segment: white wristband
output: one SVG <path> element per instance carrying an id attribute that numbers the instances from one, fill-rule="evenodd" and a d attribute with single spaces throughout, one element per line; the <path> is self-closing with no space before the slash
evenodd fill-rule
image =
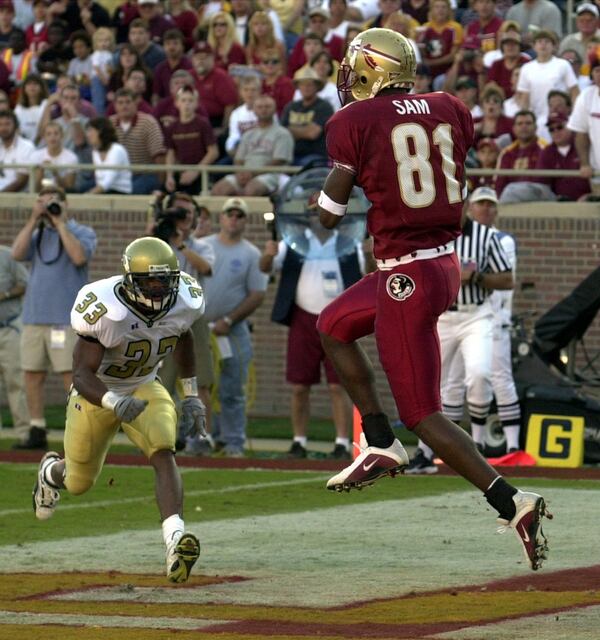
<path id="1" fill-rule="evenodd" d="M 108 391 L 102 396 L 101 403 L 104 408 L 114 411 L 114 408 L 118 402 L 122 399 L 123 396 L 111 391 Z"/>
<path id="2" fill-rule="evenodd" d="M 321 190 L 318 200 L 318 204 L 320 207 L 333 214 L 341 217 L 345 215 L 347 210 L 347 204 L 342 205 L 332 200 L 325 192 Z"/>
<path id="3" fill-rule="evenodd" d="M 184 397 L 191 397 L 189 396 L 198 397 L 198 389 L 197 380 L 195 376 L 190 378 L 181 378 L 181 381 L 183 392 Z"/>

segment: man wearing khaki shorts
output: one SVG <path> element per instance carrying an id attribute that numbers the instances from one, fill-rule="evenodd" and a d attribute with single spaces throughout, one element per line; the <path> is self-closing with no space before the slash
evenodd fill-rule
<path id="1" fill-rule="evenodd" d="M 96 248 L 96 235 L 93 229 L 75 222 L 69 215 L 65 193 L 57 186 L 43 187 L 35 201 L 29 218 L 14 240 L 12 247 L 12 257 L 18 261 L 31 261 L 31 271 L 29 283 L 25 294 L 23 310 L 23 331 L 21 337 L 21 358 L 25 382 L 25 389 L 30 417 L 30 427 L 27 439 L 14 445 L 18 449 L 47 449 L 46 424 L 44 414 L 44 387 L 47 373 L 50 368 L 61 375 L 65 391 L 69 390 L 72 380 L 72 354 L 76 339 L 74 332 L 70 325 L 70 312 L 78 292 L 88 281 L 88 264 Z"/>

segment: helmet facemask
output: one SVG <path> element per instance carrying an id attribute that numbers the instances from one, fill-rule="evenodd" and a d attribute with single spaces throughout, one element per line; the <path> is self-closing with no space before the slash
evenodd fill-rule
<path id="1" fill-rule="evenodd" d="M 125 273 L 123 280 L 124 290 L 129 298 L 147 317 L 152 318 L 170 309 L 175 303 L 177 299 L 179 282 L 179 271 L 158 271 L 146 273 Z"/>

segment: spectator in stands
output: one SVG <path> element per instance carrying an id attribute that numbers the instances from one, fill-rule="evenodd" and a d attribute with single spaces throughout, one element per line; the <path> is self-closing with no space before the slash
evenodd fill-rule
<path id="1" fill-rule="evenodd" d="M 480 49 L 476 48 L 471 42 L 468 47 L 462 47 L 457 53 L 452 64 L 445 73 L 441 89 L 449 93 L 455 93 L 457 78 L 468 78 L 474 82 L 477 89 L 477 93 L 475 99 L 478 103 L 478 96 L 486 83 L 487 73 L 483 63 L 483 55 Z"/>
<path id="2" fill-rule="evenodd" d="M 284 43 L 276 39 L 274 32 L 273 25 L 267 13 L 263 11 L 255 11 L 249 21 L 249 33 L 248 44 L 245 49 L 245 62 L 250 65 L 257 65 L 259 62 L 263 53 L 268 50 L 276 49 L 281 60 L 285 62 L 287 54 Z"/>
<path id="3" fill-rule="evenodd" d="M 405 36 L 413 48 L 417 64 L 422 63 L 422 56 L 420 48 L 415 39 L 417 31 L 419 26 L 413 18 L 407 14 L 402 13 L 402 11 L 396 11 L 390 15 L 386 28 L 393 30 Z"/>
<path id="4" fill-rule="evenodd" d="M 254 10 L 251 0 L 231 0 L 231 14 L 234 20 L 236 30 L 237 40 L 244 48 L 248 44 L 249 32 L 248 22 Z"/>
<path id="5" fill-rule="evenodd" d="M 196 83 L 202 103 L 208 114 L 209 119 L 217 137 L 222 136 L 227 129 L 230 115 L 233 110 L 238 104 L 238 92 L 234 81 L 224 70 L 215 67 L 215 58 L 213 50 L 207 42 L 199 42 L 194 46 L 192 62 L 198 78 Z"/>
<path id="6" fill-rule="evenodd" d="M 65 192 L 57 186 L 48 186 L 41 189 L 33 205 L 30 217 L 17 235 L 12 245 L 12 257 L 18 261 L 29 261 L 31 265 L 30 277 L 25 295 L 22 320 L 23 326 L 21 337 L 21 363 L 25 378 L 25 386 L 30 418 L 30 430 L 26 441 L 14 446 L 18 449 L 47 449 L 46 423 L 44 413 L 44 389 L 47 373 L 50 367 L 61 376 L 65 393 L 69 392 L 72 382 L 72 353 L 77 337 L 70 324 L 70 312 L 78 292 L 88 281 L 88 264 L 96 248 L 96 234 L 92 228 L 78 223 L 70 216 Z M 48 208 L 50 202 L 54 205 L 52 214 Z"/>
<path id="7" fill-rule="evenodd" d="M 321 7 L 315 6 L 308 11 L 308 29 L 310 34 L 314 34 L 322 39 L 324 46 L 336 61 L 341 62 L 344 54 L 344 43 L 343 39 L 333 34 L 329 28 L 329 12 Z M 308 57 L 304 49 L 304 40 L 309 36 L 300 37 L 290 55 L 288 62 L 288 75 L 293 76 L 295 72 L 305 64 L 316 51 L 311 51 Z"/>
<path id="8" fill-rule="evenodd" d="M 572 49 L 565 49 L 560 55 L 560 57 L 568 62 L 571 66 L 578 82 L 578 86 L 580 91 L 589 86 L 591 82 L 588 74 L 582 73 L 582 60 L 576 50 Z"/>
<path id="9" fill-rule="evenodd" d="M 535 115 L 532 111 L 522 110 L 515 115 L 513 130 L 514 142 L 502 150 L 498 160 L 498 169 L 520 169 L 524 170 L 536 168 L 538 158 L 543 147 L 536 135 L 536 124 Z M 524 176 L 497 176 L 495 183 L 495 190 L 500 197 L 500 201 L 508 203 L 526 201 L 533 199 L 530 195 L 536 192 L 532 185 L 539 186 L 539 183 L 534 183 L 530 177 Z"/>
<path id="10" fill-rule="evenodd" d="M 194 238 L 202 238 L 212 234 L 213 232 L 213 222 L 210 210 L 205 205 L 198 205 L 198 211 L 197 224 L 194 233 Z"/>
<path id="11" fill-rule="evenodd" d="M 432 91 L 431 87 L 432 79 L 431 72 L 428 66 L 422 63 L 417 65 L 415 80 L 411 93 L 418 94 L 428 93 Z"/>
<path id="12" fill-rule="evenodd" d="M 204 317 L 212 324 L 212 330 L 217 339 L 229 346 L 231 355 L 221 354 L 220 371 L 217 382 L 217 392 L 220 408 L 213 413 L 213 435 L 216 451 L 222 450 L 225 456 L 242 457 L 246 434 L 246 398 L 245 387 L 252 355 L 252 341 L 247 319 L 263 302 L 267 285 L 267 276 L 259 271 L 260 250 L 243 238 L 248 214 L 248 207 L 245 201 L 239 198 L 229 198 L 224 204 L 219 218 L 220 232 L 204 239 L 213 247 L 215 258 L 213 276 L 205 280 L 206 309 Z"/>
<path id="13" fill-rule="evenodd" d="M 361 19 L 365 19 L 364 28 L 388 28 L 388 21 L 391 15 L 401 10 L 402 0 L 377 0 L 376 4 L 378 11 L 374 17 L 368 18 L 358 18 Z"/>
<path id="14" fill-rule="evenodd" d="M 533 40 L 531 31 L 529 31 L 529 26 L 534 25 L 543 31 L 552 32 L 560 38 L 562 35 L 562 16 L 560 10 L 556 4 L 549 0 L 521 0 L 510 8 L 505 16 L 506 20 L 515 21 L 520 25 L 525 45 L 529 46 Z"/>
<path id="15" fill-rule="evenodd" d="M 308 32 L 303 36 L 302 47 L 302 51 L 305 62 L 300 68 L 308 64 L 308 61 L 314 57 L 318 53 L 325 50 L 323 38 L 317 34 L 312 32 Z M 293 75 L 288 68 L 288 73 L 291 77 Z"/>
<path id="16" fill-rule="evenodd" d="M 477 14 L 477 18 L 467 24 L 465 32 L 465 39 L 472 39 L 476 42 L 483 53 L 496 49 L 496 37 L 503 21 L 496 13 L 496 0 L 475 0 L 473 5 L 474 9 Z"/>
<path id="17" fill-rule="evenodd" d="M 14 31 L 20 29 L 14 24 L 15 14 L 13 0 L 0 0 L 0 49 L 4 49 L 10 46 L 9 41 L 11 35 Z"/>
<path id="18" fill-rule="evenodd" d="M 84 29 L 91 37 L 98 27 L 110 27 L 111 21 L 108 11 L 100 4 L 94 0 L 68 0 L 66 6 L 66 10 L 60 17 L 66 21 L 69 26 L 69 33 L 73 33 Z"/>
<path id="19" fill-rule="evenodd" d="M 113 54 L 115 47 L 114 35 L 110 29 L 102 27 L 95 31 L 93 38 L 93 52 L 91 58 L 92 65 L 91 92 L 92 102 L 98 115 L 104 115 L 106 108 L 106 100 L 108 88 L 113 70 Z"/>
<path id="20" fill-rule="evenodd" d="M 256 99 L 260 94 L 261 82 L 257 77 L 250 76 L 241 79 L 240 84 L 240 96 L 242 100 L 242 104 L 233 111 L 229 121 L 228 136 L 225 145 L 225 149 L 228 155 L 233 158 L 243 133 L 256 126 L 258 121 L 254 109 L 254 103 Z"/>
<path id="21" fill-rule="evenodd" d="M 8 47 L 2 53 L 2 59 L 8 70 L 9 74 L 9 79 L 12 86 L 12 96 L 16 97 L 23 82 L 31 71 L 35 73 L 37 68 L 34 54 L 27 48 L 25 35 L 23 31 L 19 29 L 14 29 L 9 38 Z"/>
<path id="22" fill-rule="evenodd" d="M 169 166 L 175 164 L 200 165 L 211 165 L 217 160 L 219 154 L 215 135 L 208 121 L 204 118 L 198 117 L 197 113 L 198 93 L 193 86 L 184 86 L 176 93 L 176 105 L 179 115 L 178 120 L 168 128 L 165 135 L 167 151 L 166 163 L 167 167 L 166 189 L 170 192 L 177 190 L 192 194 L 199 194 L 202 185 L 200 171 L 188 170 L 181 172 L 174 172 Z"/>
<path id="23" fill-rule="evenodd" d="M 520 73 L 522 67 L 515 67 L 512 72 L 511 77 L 511 83 L 512 91 L 513 95 L 505 100 L 503 104 L 503 111 L 505 116 L 514 118 L 515 114 L 520 110 L 519 104 L 516 99 L 516 88 L 518 84 Z"/>
<path id="24" fill-rule="evenodd" d="M 43 186 L 54 185 L 68 192 L 74 190 L 76 175 L 76 171 L 73 167 L 69 169 L 59 168 L 63 165 L 74 165 L 78 163 L 78 159 L 74 152 L 64 148 L 63 141 L 64 134 L 60 125 L 55 121 L 49 121 L 42 132 L 43 147 L 34 151 L 31 157 L 31 162 L 39 167 L 35 172 L 35 190 L 40 190 Z"/>
<path id="25" fill-rule="evenodd" d="M 31 162 L 31 157 L 34 147 L 31 142 L 18 134 L 18 120 L 14 113 L 8 109 L 0 111 L 0 164 L 7 165 Z M 0 173 L 0 192 L 20 192 L 26 187 L 29 175 L 27 169 L 13 169 L 5 166 Z"/>
<path id="26" fill-rule="evenodd" d="M 153 116 L 145 113 L 138 113 L 134 94 L 130 89 L 122 88 L 117 91 L 115 102 L 116 114 L 109 118 L 115 128 L 118 142 L 126 149 L 130 164 L 149 164 L 164 165 L 166 154 L 166 150 L 162 131 L 158 122 Z M 162 181 L 157 173 L 133 173 L 132 174 L 132 194 L 149 194 L 161 187 Z"/>
<path id="27" fill-rule="evenodd" d="M 108 86 L 107 99 L 110 102 L 114 101 L 116 91 L 123 86 L 125 78 L 132 69 L 137 68 L 146 68 L 144 64 L 143 58 L 137 49 L 129 43 L 125 43 L 118 51 L 116 55 L 116 60 L 115 69 L 110 78 Z"/>
<path id="28" fill-rule="evenodd" d="M 45 73 L 57 76 L 66 73 L 70 61 L 72 57 L 72 51 L 69 45 L 68 46 L 66 24 L 62 21 L 54 21 L 48 27 L 48 46 L 39 55 L 37 59 L 37 71 L 41 74 Z"/>
<path id="29" fill-rule="evenodd" d="M 262 93 L 270 96 L 275 100 L 276 104 L 277 115 L 281 116 L 284 108 L 293 98 L 295 88 L 292 79 L 285 75 L 283 69 L 283 62 L 275 48 L 264 52 L 259 65 L 259 69 L 263 76 Z"/>
<path id="30" fill-rule="evenodd" d="M 500 147 L 506 146 L 512 141 L 513 125 L 513 119 L 503 115 L 502 110 L 504 99 L 504 94 L 501 88 L 494 83 L 489 83 L 484 89 L 481 95 L 482 117 L 474 118 L 475 146 L 481 138 L 490 138 L 495 139 Z"/>
<path id="31" fill-rule="evenodd" d="M 148 74 L 145 68 L 135 68 L 131 69 L 126 77 L 123 87 L 133 92 L 136 111 L 147 114 L 154 115 L 152 106 L 143 98 L 147 94 L 148 80 Z M 113 101 L 108 105 L 105 116 L 111 116 L 115 114 L 115 106 Z"/>
<path id="32" fill-rule="evenodd" d="M 523 65 L 518 81 L 516 100 L 523 109 L 530 109 L 536 115 L 538 127 L 537 134 L 546 140 L 550 137 L 545 125 L 548 117 L 548 109 L 547 98 L 549 91 L 556 89 L 568 91 L 573 101 L 579 93 L 578 83 L 572 68 L 567 61 L 554 56 L 553 51 L 557 43 L 555 34 L 547 31 L 538 31 L 534 36 L 534 49 L 537 55 L 536 59 Z"/>
<path id="33" fill-rule="evenodd" d="M 19 93 L 19 98 L 14 110 L 19 122 L 19 128 L 21 135 L 36 144 L 39 138 L 38 127 L 48 99 L 48 93 L 47 86 L 42 77 L 36 74 L 29 74 L 23 84 L 22 89 Z"/>
<path id="34" fill-rule="evenodd" d="M 47 44 L 48 40 L 48 36 L 49 16 L 47 0 L 32 0 L 34 21 L 25 28 L 27 47 L 35 54 L 39 54 Z"/>
<path id="35" fill-rule="evenodd" d="M 71 35 L 71 44 L 74 56 L 70 62 L 67 71 L 68 75 L 74 83 L 78 85 L 81 97 L 91 100 L 91 78 L 93 73 L 92 58 L 92 41 L 87 32 L 82 30 L 75 32 Z"/>
<path id="36" fill-rule="evenodd" d="M 231 64 L 246 64 L 246 54 L 244 48 L 238 40 L 234 21 L 231 15 L 224 11 L 220 11 L 212 15 L 208 23 L 208 33 L 206 39 L 208 43 L 212 48 L 215 55 L 215 66 L 226 71 Z"/>
<path id="37" fill-rule="evenodd" d="M 346 0 L 329 0 L 328 7 L 330 16 L 329 21 L 329 26 L 331 33 L 339 37 L 344 41 L 346 36 L 347 28 L 350 23 L 347 17 L 347 10 L 348 8 Z"/>
<path id="38" fill-rule="evenodd" d="M 34 21 L 33 6 L 33 0 L 14 0 L 15 14 L 14 25 L 25 31 Z"/>
<path id="39" fill-rule="evenodd" d="M 115 8 L 112 17 L 112 26 L 114 30 L 117 43 L 122 44 L 128 40 L 128 35 L 131 22 L 136 19 L 139 19 L 138 5 L 137 0 L 125 0 L 125 2 Z"/>
<path id="40" fill-rule="evenodd" d="M 146 24 L 150 33 L 151 40 L 157 43 L 161 44 L 165 33 L 169 30 L 173 28 L 174 24 L 171 18 L 162 14 L 162 9 L 159 0 L 138 0 L 138 10 L 140 15 L 140 19 Z"/>
<path id="41" fill-rule="evenodd" d="M 337 89 L 336 81 L 339 64 L 332 59 L 328 51 L 322 50 L 311 58 L 309 64 L 302 68 L 310 68 L 314 70 L 323 83 L 323 88 L 317 93 L 318 97 L 328 102 L 335 113 L 341 106 Z M 300 100 L 302 96 L 299 89 L 296 89 L 292 100 Z"/>
<path id="42" fill-rule="evenodd" d="M 478 89 L 477 82 L 468 76 L 461 76 L 456 80 L 454 91 L 454 95 L 465 104 L 471 113 L 473 118 L 480 118 L 483 114 L 482 110 L 477 101 Z"/>
<path id="43" fill-rule="evenodd" d="M 233 160 L 235 165 L 244 167 L 248 170 L 227 175 L 216 183 L 211 191 L 212 195 L 229 195 L 262 196 L 268 195 L 276 191 L 280 185 L 280 173 L 256 173 L 256 169 L 265 166 L 287 165 L 291 164 L 294 154 L 294 140 L 288 130 L 274 122 L 275 108 L 275 101 L 270 96 L 259 96 L 254 102 L 254 109 L 257 119 L 257 125 L 243 134 Z"/>
<path id="44" fill-rule="evenodd" d="M 575 145 L 575 133 L 567 128 L 567 124 L 569 117 L 567 113 L 559 111 L 550 113 L 548 120 L 546 124 L 552 138 L 552 143 L 544 148 L 539 155 L 536 166 L 537 169 L 551 169 L 571 171 L 580 169 L 580 164 Z M 551 197 L 541 198 L 539 199 L 557 199 L 563 201 L 576 201 L 581 199 L 590 192 L 589 180 L 582 178 L 574 178 L 570 176 L 558 177 L 535 177 L 535 181 L 547 186 L 551 193 Z"/>
<path id="45" fill-rule="evenodd" d="M 132 193 L 132 178 L 131 171 L 127 169 L 103 169 L 104 165 L 129 165 L 130 161 L 126 149 L 118 141 L 116 130 L 110 120 L 104 117 L 97 117 L 88 122 L 86 128 L 86 135 L 89 143 L 93 150 L 92 155 L 93 162 L 96 167 L 94 171 L 95 186 L 87 192 L 98 194 L 103 193 L 123 195 Z"/>
<path id="46" fill-rule="evenodd" d="M 140 18 L 136 18 L 130 23 L 128 36 L 128 40 L 140 56 L 143 63 L 148 69 L 153 69 L 167 57 L 161 45 L 152 40 L 152 33 L 146 22 Z"/>
<path id="47" fill-rule="evenodd" d="M 569 94 L 563 91 L 557 90 L 553 90 L 548 93 L 547 99 L 548 107 L 548 112 L 551 113 L 562 112 L 560 113 L 570 114 L 572 109 L 573 103 Z"/>
<path id="48" fill-rule="evenodd" d="M 453 14 L 449 0 L 432 0 L 429 13 L 429 20 L 423 26 L 419 39 L 422 50 L 423 62 L 428 65 L 432 72 L 434 90 L 441 88 L 444 81 L 444 75 L 450 68 L 463 40 L 463 27 L 453 19 Z"/>
<path id="49" fill-rule="evenodd" d="M 165 5 L 166 14 L 169 15 L 173 22 L 175 27 L 181 31 L 184 37 L 185 45 L 184 47 L 186 51 L 190 50 L 193 46 L 195 41 L 194 37 L 194 33 L 198 25 L 198 17 L 188 0 L 166 0 Z"/>
<path id="50" fill-rule="evenodd" d="M 306 67 L 297 72 L 294 77 L 294 81 L 302 96 L 301 100 L 293 101 L 285 108 L 281 118 L 281 124 L 289 129 L 295 141 L 294 158 L 294 165 L 307 166 L 311 165 L 322 166 L 327 162 L 327 154 L 325 146 L 325 135 L 324 128 L 327 121 L 333 114 L 332 106 L 326 101 L 318 97 L 318 93 L 323 87 L 323 82 L 312 68 Z"/>
<path id="51" fill-rule="evenodd" d="M 515 68 L 524 64 L 531 59 L 521 52 L 521 35 L 515 31 L 507 31 L 501 35 L 500 43 L 500 47 L 502 54 L 501 58 L 493 62 L 488 71 L 487 78 L 489 82 L 494 82 L 501 87 L 504 92 L 506 97 L 510 98 L 514 93 L 511 80 L 512 72 Z"/>
<path id="52" fill-rule="evenodd" d="M 579 56 L 580 60 L 587 59 L 587 43 L 594 37 L 600 35 L 599 23 L 600 13 L 598 6 L 591 2 L 581 2 L 576 9 L 576 32 L 566 35 L 561 41 L 559 47 L 559 55 L 568 50 L 575 50 Z"/>
<path id="53" fill-rule="evenodd" d="M 60 109 L 60 116 L 53 119 L 60 124 L 64 134 L 64 146 L 69 149 L 74 151 L 77 146 L 84 144 L 85 138 L 84 128 L 87 123 L 88 118 L 82 114 L 80 107 L 80 97 L 78 87 L 74 84 L 67 84 L 57 93 L 53 94 L 48 100 L 43 111 L 40 123 L 40 130 L 43 130 L 51 118 L 52 107 L 58 102 Z"/>
<path id="54" fill-rule="evenodd" d="M 302 16 L 305 8 L 305 4 L 304 0 L 279 0 L 281 1 L 268 3 L 276 13 L 282 28 L 286 50 L 289 51 L 293 48 L 299 36 L 302 32 L 303 26 Z"/>
<path id="55" fill-rule="evenodd" d="M 154 108 L 152 114 L 158 121 L 164 131 L 179 119 L 179 113 L 175 103 L 177 94 L 180 89 L 185 86 L 195 86 L 195 79 L 190 72 L 183 70 L 179 70 L 174 73 L 171 78 L 169 87 L 170 91 L 170 95 L 159 102 Z M 208 119 L 208 114 L 199 100 L 196 112 L 198 116 Z"/>
<path id="56" fill-rule="evenodd" d="M 477 144 L 475 155 L 476 159 L 476 167 L 483 169 L 495 169 L 500 151 L 499 146 L 493 138 L 481 138 Z M 480 186 L 493 187 L 495 178 L 493 174 L 486 176 L 478 176 L 469 179 L 469 189 L 471 191 Z"/>
<path id="57" fill-rule="evenodd" d="M 429 18 L 429 0 L 402 0 L 402 4 L 401 8 L 403 12 L 411 16 L 421 25 L 425 24 Z"/>
<path id="58" fill-rule="evenodd" d="M 591 181 L 590 185 L 591 191 L 596 200 L 600 194 L 600 175 L 593 175 L 594 172 L 600 172 L 600 119 L 598 115 L 600 111 L 600 55 L 597 54 L 590 59 L 592 85 L 583 90 L 575 102 L 573 110 L 568 122 L 568 128 L 576 133 L 575 144 L 580 163 L 580 172 L 582 177 Z"/>
<path id="59" fill-rule="evenodd" d="M 163 47 L 166 55 L 166 59 L 157 65 L 153 72 L 153 95 L 152 100 L 153 104 L 157 104 L 159 100 L 169 95 L 169 85 L 171 76 L 175 71 L 182 70 L 191 71 L 193 67 L 191 62 L 184 52 L 185 43 L 183 34 L 177 29 L 170 29 L 164 33 L 163 42 Z"/>

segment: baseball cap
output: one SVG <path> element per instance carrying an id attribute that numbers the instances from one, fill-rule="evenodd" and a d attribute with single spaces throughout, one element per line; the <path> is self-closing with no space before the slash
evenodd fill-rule
<path id="1" fill-rule="evenodd" d="M 565 124 L 568 120 L 568 115 L 563 112 L 554 112 L 549 114 L 546 122 L 546 126 L 550 126 L 554 124 Z"/>
<path id="2" fill-rule="evenodd" d="M 584 2 L 578 6 L 577 5 L 576 12 L 576 16 L 586 12 L 593 14 L 596 18 L 600 18 L 600 12 L 595 4 L 588 2 Z"/>
<path id="3" fill-rule="evenodd" d="M 495 190 L 490 187 L 482 186 L 475 189 L 471 195 L 470 200 L 471 203 L 483 201 L 490 201 L 498 205 L 498 198 Z"/>
<path id="4" fill-rule="evenodd" d="M 330 14 L 328 10 L 322 7 L 318 6 L 316 6 L 309 10 L 308 15 L 309 18 L 313 16 L 318 15 L 324 18 L 324 19 L 328 19 L 330 18 Z"/>
<path id="5" fill-rule="evenodd" d="M 477 146 L 477 150 L 479 150 L 486 146 L 494 149 L 499 150 L 498 144 L 496 142 L 493 138 L 489 137 L 484 137 L 478 142 Z"/>
<path id="6" fill-rule="evenodd" d="M 511 30 L 506 32 L 501 36 L 500 45 L 501 45 L 505 42 L 514 42 L 520 45 L 522 41 L 521 35 L 517 32 Z"/>
<path id="7" fill-rule="evenodd" d="M 465 88 L 477 88 L 477 84 L 473 79 L 468 76 L 462 76 L 457 79 L 455 86 L 455 89 L 459 90 Z"/>
<path id="8" fill-rule="evenodd" d="M 193 54 L 198 53 L 213 54 L 213 50 L 211 46 L 208 42 L 204 41 L 199 41 L 194 44 L 193 50 Z"/>
<path id="9" fill-rule="evenodd" d="M 245 215 L 248 216 L 248 207 L 246 203 L 243 199 L 235 197 L 227 199 L 224 203 L 222 211 L 227 212 L 231 210 L 237 210 L 241 212 Z"/>

